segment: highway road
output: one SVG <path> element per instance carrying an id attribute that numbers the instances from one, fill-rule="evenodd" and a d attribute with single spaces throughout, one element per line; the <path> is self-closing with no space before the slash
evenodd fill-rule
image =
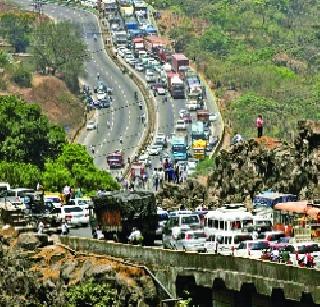
<path id="1" fill-rule="evenodd" d="M 90 153 L 89 149 L 91 145 L 95 146 L 94 157 L 95 164 L 100 168 L 107 169 L 106 154 L 112 152 L 117 149 L 122 149 L 125 153 L 126 159 L 133 154 L 143 134 L 144 125 L 140 121 L 140 116 L 145 110 L 141 111 L 134 99 L 134 92 L 138 90 L 133 81 L 126 75 L 124 75 L 108 56 L 103 49 L 103 43 L 101 33 L 96 16 L 80 8 L 68 7 L 60 6 L 52 4 L 46 4 L 43 8 L 43 13 L 58 20 L 66 20 L 79 25 L 91 56 L 91 60 L 86 63 L 86 75 L 82 81 L 92 87 L 97 84 L 97 72 L 100 75 L 99 80 L 104 81 L 109 87 L 113 88 L 113 102 L 111 108 L 94 111 L 89 115 L 97 122 L 98 129 L 91 131 L 83 130 L 78 139 L 78 142 L 87 146 Z M 32 0 L 22 0 L 18 2 L 26 9 L 32 10 Z M 94 43 L 93 36 L 94 33 L 98 33 L 98 41 Z M 110 129 L 107 128 L 107 121 L 110 121 L 111 125 Z M 120 136 L 124 140 L 120 145 Z"/>

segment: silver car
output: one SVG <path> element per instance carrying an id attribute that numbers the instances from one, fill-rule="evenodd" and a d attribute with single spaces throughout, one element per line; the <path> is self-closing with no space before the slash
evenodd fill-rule
<path id="1" fill-rule="evenodd" d="M 206 239 L 206 234 L 201 230 L 188 230 L 190 231 L 181 232 L 181 233 L 177 238 L 174 243 L 174 248 L 178 250 L 190 251 L 205 252 L 206 250 L 206 245 L 205 247 Z"/>

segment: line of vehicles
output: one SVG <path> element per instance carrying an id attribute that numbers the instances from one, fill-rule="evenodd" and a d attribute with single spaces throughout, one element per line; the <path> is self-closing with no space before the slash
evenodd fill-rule
<path id="1" fill-rule="evenodd" d="M 242 204 L 237 204 L 227 205 L 212 211 L 201 211 L 203 210 L 189 211 L 188 210 L 168 212 L 158 207 L 159 222 L 157 235 L 162 237 L 163 248 L 207 253 L 217 253 L 255 259 L 268 259 L 274 261 L 289 263 L 296 265 L 314 267 L 320 267 L 320 242 L 316 233 L 302 238 L 299 234 L 309 229 L 304 225 L 296 226 L 295 233 L 288 234 L 284 229 L 278 230 L 280 226 L 279 222 L 279 216 L 286 216 L 288 213 L 280 208 L 289 203 L 281 204 L 273 210 L 274 214 L 272 218 L 266 214 L 261 214 L 265 210 L 258 210 L 258 215 L 250 213 Z M 314 221 L 308 225 L 314 225 Z"/>
<path id="2" fill-rule="evenodd" d="M 159 133 L 155 136 L 153 144 L 149 145 L 140 156 L 135 159 L 131 169 L 132 179 L 139 178 L 148 175 L 148 169 L 154 156 L 160 156 L 161 165 L 167 157 L 173 164 L 178 163 L 190 176 L 194 171 L 199 160 L 205 159 L 209 152 L 215 148 L 218 140 L 214 133 L 213 125 L 218 120 L 219 114 L 209 112 L 206 108 L 206 89 L 195 72 L 190 69 L 190 60 L 184 55 L 173 51 L 169 41 L 157 35 L 157 31 L 150 21 L 148 6 L 142 1 L 123 1 L 109 0 L 102 3 L 102 8 L 110 29 L 115 53 L 143 77 L 155 96 L 159 96 L 158 101 L 175 104 L 176 99 L 183 99 L 185 107 L 179 111 L 179 117 L 173 125 L 174 133 L 165 134 L 162 127 L 159 128 Z M 118 151 L 107 156 L 107 162 L 110 168 L 120 168 L 124 166 L 123 153 Z"/>

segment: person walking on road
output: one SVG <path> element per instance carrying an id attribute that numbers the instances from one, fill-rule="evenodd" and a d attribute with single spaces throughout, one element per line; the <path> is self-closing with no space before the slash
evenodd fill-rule
<path id="1" fill-rule="evenodd" d="M 258 115 L 257 119 L 256 119 L 257 135 L 258 138 L 261 138 L 263 134 L 263 124 L 264 124 L 263 120 L 262 115 Z"/>
<path id="2" fill-rule="evenodd" d="M 44 228 L 44 224 L 41 220 L 38 225 L 38 235 L 42 235 L 43 233 Z"/>

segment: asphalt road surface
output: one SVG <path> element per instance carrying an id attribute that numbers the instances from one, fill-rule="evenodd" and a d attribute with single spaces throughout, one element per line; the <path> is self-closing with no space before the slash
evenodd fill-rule
<path id="1" fill-rule="evenodd" d="M 82 32 L 84 41 L 87 43 L 89 52 L 91 56 L 91 60 L 86 63 L 86 75 L 82 81 L 92 87 L 98 83 L 97 75 L 99 72 L 99 80 L 104 81 L 109 87 L 113 88 L 113 100 L 111 108 L 103 109 L 91 112 L 91 118 L 97 122 L 97 130 L 87 131 L 84 129 L 79 137 L 78 142 L 87 146 L 88 150 L 92 144 L 95 148 L 93 156 L 95 163 L 100 169 L 107 169 L 106 155 L 118 149 L 124 150 L 126 158 L 133 154 L 142 136 L 144 127 L 143 123 L 140 121 L 140 117 L 146 110 L 140 110 L 134 98 L 134 92 L 138 90 L 134 83 L 128 76 L 123 74 L 104 51 L 102 37 L 96 16 L 86 11 L 79 8 L 59 6 L 52 4 L 47 4 L 43 6 L 43 13 L 60 21 L 68 21 L 77 24 Z M 32 0 L 22 0 L 17 2 L 27 10 L 32 10 Z M 92 35 L 96 33 L 99 39 L 95 42 Z M 111 125 L 110 129 L 107 128 L 107 120 Z M 120 145 L 120 136 L 123 141 Z"/>

